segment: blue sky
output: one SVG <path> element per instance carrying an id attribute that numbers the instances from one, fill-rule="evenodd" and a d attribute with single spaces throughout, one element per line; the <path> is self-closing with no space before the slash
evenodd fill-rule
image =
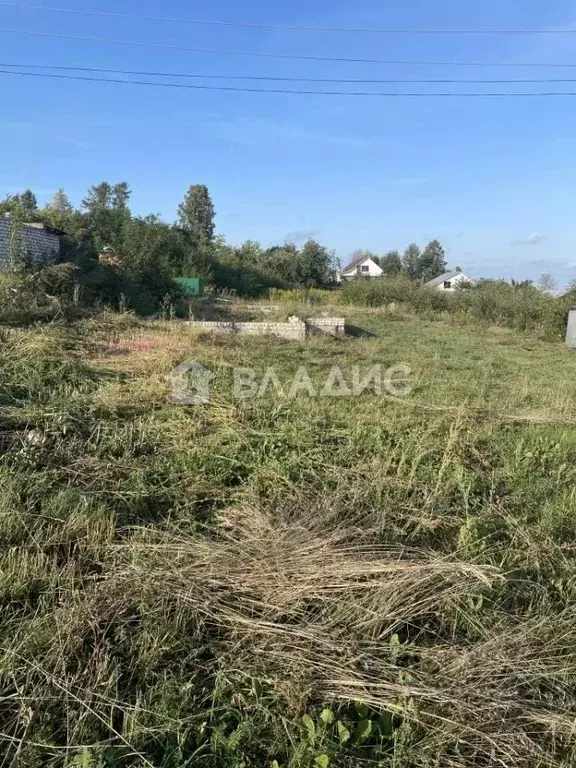
<path id="1" fill-rule="evenodd" d="M 250 237 L 266 245 L 313 234 L 344 258 L 357 247 L 381 252 L 437 237 L 446 245 L 449 261 L 475 276 L 535 277 L 549 271 L 562 284 L 576 277 L 576 98 L 529 98 L 523 99 L 357 98 L 174 90 L 0 76 L 0 195 L 31 187 L 43 201 L 62 185 L 77 204 L 90 184 L 103 180 L 131 182 L 136 213 L 158 212 L 171 221 L 189 184 L 207 183 L 216 203 L 218 231 L 234 244 Z M 147 21 L 91 17 L 0 7 L 0 27 L 201 47 L 318 56 L 499 62 L 576 62 L 576 37 L 430 36 L 394 37 L 345 33 L 319 33 L 193 26 Z M 171 0 L 61 0 L 63 6 L 102 11 L 323 26 L 451 28 L 576 28 L 576 0 L 526 0 L 512 4 L 491 0 L 477 3 L 388 0 L 294 0 L 290 3 L 220 0 L 205 4 Z M 576 69 L 460 68 L 294 61 L 204 54 L 0 33 L 1 62 L 221 74 L 353 78 L 576 78 Z M 576 84 L 532 87 L 537 90 L 576 90 Z M 397 86 L 399 90 L 424 90 L 435 86 Z M 485 90 L 491 86 L 452 86 L 457 89 Z M 493 86 L 494 90 L 521 90 L 523 86 Z M 36 0 L 35 5 L 52 6 L 54 1 Z M 393 90 L 395 86 L 375 86 L 375 90 Z"/>

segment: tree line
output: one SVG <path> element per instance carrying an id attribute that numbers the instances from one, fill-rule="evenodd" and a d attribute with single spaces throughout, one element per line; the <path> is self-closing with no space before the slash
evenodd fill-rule
<path id="1" fill-rule="evenodd" d="M 314 239 L 310 239 L 300 246 L 289 242 L 268 248 L 250 239 L 239 246 L 232 246 L 216 233 L 214 204 L 207 186 L 198 184 L 190 186 L 178 209 L 176 221 L 170 224 L 157 215 L 137 216 L 130 210 L 131 190 L 127 182 L 112 183 L 104 181 L 90 188 L 78 207 L 74 207 L 65 191 L 60 188 L 47 204 L 41 208 L 32 190 L 8 196 L 0 204 L 0 216 L 8 214 L 14 222 L 39 222 L 64 233 L 60 261 L 74 267 L 74 280 L 82 285 L 86 298 L 106 302 L 125 296 L 133 307 L 144 309 L 161 301 L 166 294 L 174 290 L 174 277 L 200 277 L 217 290 L 229 290 L 247 298 L 262 295 L 271 288 L 330 288 L 336 285 L 338 263 L 333 252 Z M 387 276 L 406 275 L 415 279 L 430 279 L 446 271 L 445 252 L 438 241 L 433 241 L 422 251 L 412 243 L 402 257 L 396 250 L 379 257 L 361 250 L 379 263 Z M 112 255 L 111 259 L 102 258 L 105 254 Z"/>
<path id="2" fill-rule="evenodd" d="M 44 207 L 40 207 L 32 190 L 6 197 L 0 204 L 0 216 L 8 214 L 16 222 L 39 222 L 65 233 L 60 260 L 77 265 L 84 284 L 97 288 L 105 295 L 104 285 L 114 292 L 114 283 L 123 288 L 131 281 L 134 289 L 157 295 L 173 286 L 172 278 L 186 276 L 200 277 L 217 289 L 228 289 L 245 296 L 258 296 L 271 287 L 287 288 L 296 286 L 326 288 L 334 284 L 337 265 L 334 253 L 312 238 L 299 247 L 292 242 L 267 248 L 252 240 L 237 246 L 230 245 L 215 231 L 215 208 L 206 185 L 191 185 L 179 207 L 177 221 L 168 224 L 157 215 L 135 216 L 130 209 L 131 190 L 127 182 L 111 183 L 105 181 L 90 187 L 79 208 L 73 206 L 64 190 L 60 189 Z M 100 262 L 99 255 L 113 252 L 118 258 L 114 268 Z"/>

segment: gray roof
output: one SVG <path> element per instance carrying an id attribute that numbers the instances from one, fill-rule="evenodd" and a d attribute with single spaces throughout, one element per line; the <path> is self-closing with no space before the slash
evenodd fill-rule
<path id="1" fill-rule="evenodd" d="M 452 270 L 441 275 L 427 282 L 425 285 L 431 287 L 435 287 L 440 285 L 445 282 L 449 281 L 455 278 L 456 276 L 461 275 L 465 276 L 461 271 L 457 270 Z"/>
<path id="2" fill-rule="evenodd" d="M 369 255 L 363 254 L 354 259 L 344 267 L 342 269 L 342 273 L 347 272 L 353 269 L 361 264 L 366 261 L 371 261 L 375 263 L 373 257 Z"/>

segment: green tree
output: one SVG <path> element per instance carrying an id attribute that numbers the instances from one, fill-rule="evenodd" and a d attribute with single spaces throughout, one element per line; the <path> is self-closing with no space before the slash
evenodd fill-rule
<path id="1" fill-rule="evenodd" d="M 121 182 L 114 185 L 111 190 L 110 200 L 112 208 L 119 211 L 127 211 L 131 195 L 131 191 L 128 182 Z"/>
<path id="2" fill-rule="evenodd" d="M 131 194 L 128 184 L 124 182 L 112 185 L 106 180 L 90 188 L 87 195 L 82 201 L 88 226 L 92 233 L 95 245 L 99 251 L 106 247 L 111 247 L 121 252 L 123 242 L 123 229 L 132 216 L 127 205 Z"/>
<path id="3" fill-rule="evenodd" d="M 67 231 L 69 230 L 74 211 L 71 203 L 64 190 L 61 187 L 47 204 L 42 212 L 42 216 L 46 223 L 55 228 Z"/>
<path id="4" fill-rule="evenodd" d="M 425 281 L 431 280 L 441 275 L 447 271 L 446 256 L 444 249 L 438 240 L 433 240 L 425 248 L 420 257 L 418 264 L 418 277 Z"/>
<path id="5" fill-rule="evenodd" d="M 158 216 L 151 215 L 144 217 L 128 217 L 124 223 L 120 250 L 121 256 L 121 265 L 118 270 L 125 282 L 125 292 L 130 300 L 130 305 L 136 309 L 159 305 L 165 295 L 175 289 L 172 280 L 173 273 L 171 259 L 174 255 L 175 243 L 175 234 L 171 226 L 160 220 Z"/>
<path id="6" fill-rule="evenodd" d="M 275 287 L 280 288 L 285 287 L 285 283 L 277 278 L 262 271 L 261 267 L 263 252 L 259 244 L 252 241 L 247 241 L 238 248 L 230 247 L 222 238 L 218 238 L 212 250 L 214 255 L 213 283 L 217 288 L 235 291 L 239 296 L 256 297 L 261 295 L 269 288 Z"/>
<path id="7" fill-rule="evenodd" d="M 25 218 L 29 220 L 33 219 L 38 209 L 37 199 L 34 193 L 30 189 L 26 189 L 19 197 L 19 201 L 23 211 Z"/>
<path id="8" fill-rule="evenodd" d="M 63 188 L 59 188 L 53 197 L 51 201 L 47 204 L 46 208 L 53 211 L 58 214 L 64 216 L 68 216 L 72 214 L 73 208 L 71 203 L 64 189 Z"/>
<path id="9" fill-rule="evenodd" d="M 298 277 L 298 249 L 294 243 L 286 243 L 281 246 L 273 246 L 267 249 L 262 253 L 260 261 L 260 267 L 264 273 L 283 282 L 285 285 L 295 285 Z"/>
<path id="10" fill-rule="evenodd" d="M 404 253 L 402 259 L 402 265 L 403 269 L 408 276 L 412 278 L 416 278 L 419 276 L 419 272 L 421 253 L 420 249 L 417 244 L 413 243 L 408 246 L 408 247 Z"/>
<path id="11" fill-rule="evenodd" d="M 247 240 L 240 246 L 235 249 L 235 256 L 239 265 L 244 265 L 253 267 L 257 267 L 260 262 L 263 253 L 261 245 L 255 241 Z"/>
<path id="12" fill-rule="evenodd" d="M 303 247 L 297 255 L 295 266 L 295 283 L 309 287 L 321 288 L 327 286 L 333 282 L 335 278 L 335 258 L 334 253 L 330 251 L 315 240 L 311 239 L 305 243 Z"/>
<path id="13" fill-rule="evenodd" d="M 211 245 L 214 239 L 215 227 L 215 210 L 208 189 L 205 185 L 194 185 L 189 188 L 184 200 L 178 208 L 178 220 L 181 227 L 188 232 L 193 241 L 201 245 Z"/>
<path id="14" fill-rule="evenodd" d="M 13 195 L 6 195 L 4 199 L 0 203 L 0 216 L 6 216 L 7 214 L 11 214 L 15 204 Z"/>
<path id="15" fill-rule="evenodd" d="M 105 181 L 91 187 L 81 204 L 85 212 L 85 216 L 88 228 L 92 235 L 96 247 L 98 251 L 102 251 L 106 247 L 116 245 L 111 242 L 112 228 L 112 218 L 110 214 L 112 201 L 112 186 Z"/>
<path id="16" fill-rule="evenodd" d="M 127 182 L 121 182 L 113 185 L 111 193 L 111 210 L 109 215 L 110 223 L 110 227 L 108 235 L 109 243 L 123 253 L 125 246 L 124 230 L 126 226 L 130 221 L 132 217 L 129 205 L 131 191 Z"/>
<path id="17" fill-rule="evenodd" d="M 16 218 L 21 222 L 34 221 L 38 220 L 38 207 L 36 197 L 32 191 L 28 189 L 20 194 L 8 195 L 0 204 L 0 215 L 10 214 Z"/>
<path id="18" fill-rule="evenodd" d="M 90 188 L 86 197 L 82 201 L 82 206 L 89 215 L 94 215 L 111 208 L 113 192 L 112 186 L 108 182 L 104 181 Z"/>
<path id="19" fill-rule="evenodd" d="M 399 275 L 403 270 L 403 266 L 401 256 L 397 250 L 393 250 L 384 255 L 380 260 L 379 264 L 386 276 L 393 277 Z"/>

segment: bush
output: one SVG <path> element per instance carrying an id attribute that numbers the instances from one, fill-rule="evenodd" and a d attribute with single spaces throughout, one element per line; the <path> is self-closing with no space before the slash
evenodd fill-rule
<path id="1" fill-rule="evenodd" d="M 568 311 L 576 301 L 576 293 L 570 293 L 563 297 L 556 298 L 542 292 L 530 284 L 510 284 L 502 280 L 483 280 L 472 286 L 448 293 L 429 288 L 405 277 L 394 278 L 360 279 L 345 282 L 339 292 L 339 303 L 358 306 L 377 307 L 398 303 L 406 310 L 433 317 L 446 312 L 457 321 L 467 321 L 504 326 L 523 331 L 535 332 L 542 338 L 552 340 L 563 339 Z"/>
<path id="2" fill-rule="evenodd" d="M 320 306 L 335 302 L 339 298 L 339 294 L 333 291 L 311 288 L 300 288 L 298 289 L 287 290 L 271 289 L 268 293 L 268 298 L 273 303 L 315 306 Z"/>
<path id="3" fill-rule="evenodd" d="M 409 278 L 401 276 L 396 278 L 358 279 L 344 281 L 339 292 L 339 297 L 342 304 L 376 307 L 384 306 L 391 303 L 409 304 L 414 293 L 420 285 Z"/>
<path id="4" fill-rule="evenodd" d="M 0 322 L 9 325 L 26 325 L 38 321 L 48 321 L 63 313 L 70 306 L 73 293 L 73 275 L 76 268 L 68 263 L 39 269 L 21 270 L 0 274 Z"/>

